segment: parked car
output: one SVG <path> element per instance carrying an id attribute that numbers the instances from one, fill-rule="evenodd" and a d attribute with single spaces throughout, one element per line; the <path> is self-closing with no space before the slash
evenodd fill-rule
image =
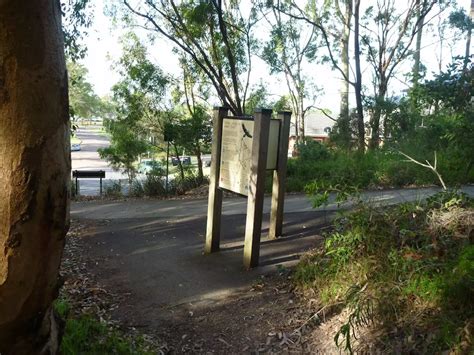
<path id="1" fill-rule="evenodd" d="M 180 156 L 181 164 L 184 165 L 191 165 L 191 157 L 189 156 Z M 172 157 L 172 165 L 174 166 L 178 166 L 179 162 L 177 157 Z"/>
<path id="2" fill-rule="evenodd" d="M 71 144 L 71 151 L 81 151 L 81 144 L 79 143 L 73 143 L 75 144 Z"/>
<path id="3" fill-rule="evenodd" d="M 146 159 L 147 160 L 142 160 L 138 165 L 137 171 L 141 174 L 147 174 L 154 170 L 157 171 L 162 168 L 162 164 L 156 160 Z"/>

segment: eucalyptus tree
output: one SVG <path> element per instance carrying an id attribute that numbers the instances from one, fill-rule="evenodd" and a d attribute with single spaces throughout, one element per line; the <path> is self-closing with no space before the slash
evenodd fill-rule
<path id="1" fill-rule="evenodd" d="M 128 175 L 130 180 L 134 179 L 135 171 L 134 163 L 138 157 L 149 149 L 149 141 L 150 137 L 162 135 L 163 124 L 160 113 L 162 109 L 169 80 L 168 76 L 155 64 L 149 60 L 146 48 L 134 33 L 127 33 L 121 40 L 123 52 L 115 67 L 122 79 L 112 87 L 112 99 L 115 109 L 115 118 L 106 124 L 111 136 L 111 143 L 110 147 L 99 150 L 101 157 L 109 161 L 114 168 L 123 169 Z"/>
<path id="2" fill-rule="evenodd" d="M 193 0 L 180 2 L 160 0 L 145 0 L 133 2 L 127 0 L 123 0 L 126 13 L 133 16 L 140 26 L 169 40 L 181 54 L 186 54 L 205 75 L 215 89 L 216 93 L 223 105 L 228 106 L 235 115 L 242 115 L 245 111 L 245 105 L 250 79 L 254 41 L 252 31 L 258 20 L 254 9 L 249 9 L 248 14 L 244 14 L 238 1 L 206 0 Z"/>
<path id="3" fill-rule="evenodd" d="M 27 1 L 3 0 L 0 4 L 0 208 L 0 353 L 5 355 L 14 354 L 58 354 L 60 328 L 53 310 L 52 302 L 57 296 L 60 285 L 59 268 L 69 221 L 70 146 L 69 139 L 68 88 L 59 2 L 55 0 L 31 0 Z"/>
<path id="4" fill-rule="evenodd" d="M 360 57 L 360 37 L 359 32 L 361 0 L 328 1 L 320 2 L 316 0 L 309 0 L 306 7 L 301 7 L 297 1 L 292 0 L 288 0 L 289 8 L 281 7 L 278 10 L 295 19 L 303 21 L 313 26 L 318 31 L 322 42 L 327 51 L 327 59 L 335 70 L 341 75 L 344 85 L 341 91 L 341 105 L 342 121 L 346 120 L 346 122 L 338 122 L 338 124 L 343 123 L 349 131 L 350 127 L 349 120 L 348 107 L 348 85 L 353 86 L 356 105 L 356 131 L 358 150 L 365 151 L 365 135 L 364 114 L 362 84 L 362 75 Z M 353 75 L 350 75 L 351 70 L 349 44 L 352 30 L 353 46 Z M 331 17 L 333 13 L 337 14 L 336 21 L 331 21 Z M 341 57 L 341 62 L 337 59 Z"/>
<path id="5" fill-rule="evenodd" d="M 62 26 L 64 38 L 65 50 L 67 58 L 73 61 L 76 61 L 85 56 L 87 49 L 81 42 L 86 34 L 88 29 L 91 25 L 93 20 L 93 6 L 91 0 L 61 0 L 62 22 Z"/>
<path id="6" fill-rule="evenodd" d="M 465 71 L 470 60 L 471 52 L 471 43 L 472 31 L 474 27 L 474 0 L 471 0 L 470 9 L 469 15 L 462 9 L 454 11 L 450 14 L 449 20 L 451 25 L 466 35 L 466 41 L 464 57 L 464 65 L 463 67 Z"/>
<path id="7" fill-rule="evenodd" d="M 372 73 L 374 88 L 374 102 L 369 124 L 371 129 L 369 148 L 373 149 L 379 147 L 381 128 L 381 117 L 385 98 L 388 91 L 388 86 L 391 78 L 396 74 L 396 70 L 402 62 L 411 57 L 411 51 L 412 44 L 419 31 L 437 15 L 430 14 L 437 1 L 425 0 L 409 0 L 407 7 L 400 7 L 399 3 L 394 0 L 381 0 L 376 2 L 376 6 L 370 6 L 365 10 L 362 27 L 364 31 L 360 41 L 364 45 L 367 55 L 367 60 L 372 69 Z"/>
<path id="8" fill-rule="evenodd" d="M 101 114 L 103 107 L 102 100 L 95 93 L 92 84 L 87 81 L 87 77 L 88 71 L 86 67 L 78 62 L 68 61 L 67 64 L 69 83 L 70 116 L 73 119 L 77 117 L 88 118 Z"/>
<path id="9" fill-rule="evenodd" d="M 341 79 L 340 94 L 340 101 L 339 114 L 336 125 L 340 131 L 341 139 L 345 140 L 347 145 L 351 144 L 353 134 L 357 135 L 357 132 L 352 131 L 349 103 L 350 80 L 348 80 L 351 76 L 350 39 L 352 28 L 354 5 L 352 0 L 336 0 L 319 2 L 315 0 L 310 0 L 308 4 L 308 11 L 313 14 L 313 18 L 317 21 L 331 39 L 330 43 L 322 42 L 326 46 L 330 45 L 333 51 L 339 59 L 334 58 L 344 74 Z M 326 62 L 328 58 L 325 55 L 323 62 Z"/>
<path id="10" fill-rule="evenodd" d="M 311 92 L 312 86 L 310 77 L 303 72 L 304 65 L 315 59 L 317 48 L 317 38 L 314 26 L 299 21 L 283 13 L 288 11 L 288 7 L 284 2 L 277 0 L 271 4 L 267 3 L 261 10 L 265 19 L 271 27 L 269 40 L 264 45 L 262 57 L 269 66 L 271 74 L 282 73 L 284 74 L 289 95 L 291 99 L 291 104 L 295 119 L 295 132 L 297 141 L 305 139 L 305 116 L 309 109 L 313 107 L 314 97 L 315 91 Z"/>
<path id="11" fill-rule="evenodd" d="M 178 80 L 173 95 L 173 102 L 175 109 L 178 113 L 174 122 L 168 122 L 174 126 L 174 134 L 173 141 L 176 149 L 178 145 L 196 156 L 198 165 L 198 182 L 201 184 L 204 178 L 202 156 L 203 151 L 209 148 L 211 141 L 211 116 L 209 113 L 210 109 L 207 103 L 209 96 L 209 84 L 201 71 L 193 70 L 191 63 L 185 56 L 180 58 L 180 66 L 182 70 L 181 80 Z M 183 173 L 181 163 L 179 160 L 181 172 Z M 177 154 L 178 160 L 179 154 Z"/>

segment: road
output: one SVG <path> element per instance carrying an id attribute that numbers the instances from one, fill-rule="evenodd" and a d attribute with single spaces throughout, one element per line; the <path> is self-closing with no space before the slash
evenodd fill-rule
<path id="1" fill-rule="evenodd" d="M 106 180 L 111 180 L 127 179 L 127 175 L 113 170 L 106 161 L 101 159 L 98 153 L 98 149 L 108 147 L 110 143 L 108 138 L 104 133 L 100 131 L 100 127 L 96 126 L 91 126 L 87 127 L 81 127 L 76 132 L 76 137 L 81 140 L 81 150 L 71 152 L 72 170 L 104 170 L 106 173 Z M 99 179 L 82 179 L 79 181 L 81 195 L 99 195 Z M 107 186 L 107 181 L 105 183 Z"/>

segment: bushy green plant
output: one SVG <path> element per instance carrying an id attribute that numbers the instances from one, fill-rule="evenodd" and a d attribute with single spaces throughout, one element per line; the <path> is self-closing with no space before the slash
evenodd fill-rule
<path id="1" fill-rule="evenodd" d="M 91 316 L 86 314 L 78 316 L 71 314 L 71 307 L 67 300 L 63 299 L 57 299 L 54 304 L 54 309 L 61 318 L 65 320 L 65 326 L 60 348 L 61 354 L 71 355 L 82 354 L 121 354 L 125 355 L 134 354 L 151 354 L 152 352 L 147 350 L 144 345 L 143 339 L 139 337 L 133 338 L 124 336 L 120 331 L 106 324 L 99 321 Z"/>
<path id="2" fill-rule="evenodd" d="M 122 197 L 122 186 L 120 181 L 113 181 L 112 184 L 108 185 L 105 186 L 104 195 L 107 197 Z"/>
<path id="3" fill-rule="evenodd" d="M 165 183 L 164 183 L 162 175 L 148 174 L 145 181 L 143 182 L 143 186 L 144 194 L 148 196 L 163 196 L 165 193 Z"/>
<path id="4" fill-rule="evenodd" d="M 130 185 L 129 196 L 132 197 L 142 197 L 145 193 L 143 185 L 140 180 L 135 179 Z"/>
<path id="5" fill-rule="evenodd" d="M 173 192 L 178 195 L 183 194 L 187 191 L 191 190 L 209 182 L 206 178 L 200 178 L 196 172 L 192 167 L 186 167 L 184 170 L 184 180 L 178 173 L 175 178 L 170 185 Z"/>
<path id="6" fill-rule="evenodd" d="M 414 344 L 415 348 L 424 348 L 436 352 L 460 347 L 464 329 L 474 317 L 474 248 L 469 238 L 472 231 L 473 201 L 465 195 L 449 191 L 436 195 L 422 203 L 408 203 L 392 207 L 376 209 L 361 204 L 355 212 L 343 215 L 335 221 L 334 228 L 326 237 L 324 248 L 303 259 L 296 271 L 296 280 L 303 287 L 312 287 L 319 295 L 324 305 L 342 304 L 350 310 L 348 320 L 341 328 L 335 338 L 338 344 L 352 352 L 357 328 L 376 322 L 379 329 L 389 334 L 395 326 L 401 332 L 396 336 L 407 336 L 411 334 L 430 334 L 433 340 L 428 344 Z"/>

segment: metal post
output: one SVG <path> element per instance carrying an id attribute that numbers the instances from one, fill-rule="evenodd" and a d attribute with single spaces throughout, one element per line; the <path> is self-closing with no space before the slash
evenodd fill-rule
<path id="1" fill-rule="evenodd" d="M 223 107 L 215 107 L 213 115 L 212 150 L 210 174 L 209 193 L 208 205 L 207 224 L 206 234 L 205 253 L 210 253 L 218 251 L 220 246 L 221 210 L 222 212 L 222 192 L 219 188 L 221 149 L 222 144 L 221 140 L 222 134 L 223 120 L 228 114 L 228 109 Z"/>
<path id="2" fill-rule="evenodd" d="M 286 188 L 286 177 L 288 154 L 289 133 L 290 129 L 291 112 L 278 112 L 278 118 L 280 121 L 280 131 L 277 164 L 277 168 L 273 173 L 272 197 L 269 233 L 269 238 L 274 239 L 282 235 L 282 230 L 284 206 L 284 196 Z"/>
<path id="3" fill-rule="evenodd" d="M 102 196 L 102 177 L 100 177 L 100 196 Z"/>
<path id="4" fill-rule="evenodd" d="M 266 109 L 256 109 L 255 116 L 252 146 L 252 157 L 249 181 L 249 188 L 247 208 L 247 214 L 245 234 L 244 253 L 244 266 L 248 269 L 258 265 L 259 255 L 264 196 L 265 175 L 268 149 L 269 131 L 272 110 Z"/>

